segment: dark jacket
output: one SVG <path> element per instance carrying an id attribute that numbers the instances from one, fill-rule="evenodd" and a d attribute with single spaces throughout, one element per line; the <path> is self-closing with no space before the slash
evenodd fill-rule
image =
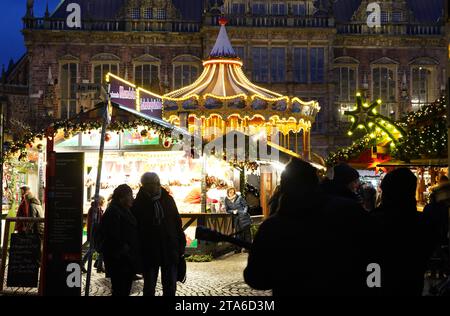
<path id="1" fill-rule="evenodd" d="M 87 240 L 90 241 L 91 237 L 91 232 L 92 224 L 94 217 L 95 212 L 97 213 L 96 216 L 96 222 L 94 226 L 98 225 L 100 222 L 104 213 L 104 211 L 100 208 L 96 208 L 94 207 L 94 203 L 92 203 L 87 215 Z"/>
<path id="2" fill-rule="evenodd" d="M 248 264 L 244 272 L 244 277 L 247 284 L 256 289 L 265 290 L 272 289 L 275 296 L 318 295 L 362 295 L 365 287 L 366 257 L 362 251 L 367 221 L 367 214 L 354 203 L 344 200 L 332 199 L 321 194 L 309 197 L 309 202 L 305 204 L 299 201 L 288 213 L 281 207 L 279 212 L 265 221 L 258 230 L 249 255 Z"/>
<path id="3" fill-rule="evenodd" d="M 137 222 L 130 210 L 123 208 L 116 203 L 112 202 L 107 209 L 102 217 L 101 228 L 104 235 L 104 244 L 103 249 L 104 259 L 107 266 L 112 263 L 129 264 L 136 273 L 141 271 L 141 268 L 139 256 L 139 244 L 137 229 Z"/>
<path id="4" fill-rule="evenodd" d="M 234 201 L 230 200 L 227 196 L 225 199 L 225 204 L 226 212 L 230 214 L 233 214 L 233 210 L 237 210 L 238 211 L 236 215 L 234 215 L 234 223 L 236 231 L 242 231 L 240 230 L 247 228 L 245 227 L 249 224 L 248 215 L 249 217 L 248 210 L 248 205 L 245 199 L 241 196 L 237 196 L 235 200 Z"/>
<path id="5" fill-rule="evenodd" d="M 323 193 L 329 196 L 344 199 L 349 199 L 361 204 L 362 206 L 362 201 L 360 197 L 355 193 L 353 192 L 344 185 L 332 180 L 331 180 L 326 179 L 323 183 L 322 181 L 321 188 Z"/>
<path id="6" fill-rule="evenodd" d="M 405 206 L 384 206 L 382 205 L 374 211 L 372 215 L 376 222 L 379 231 L 375 234 L 376 241 L 373 253 L 374 257 L 373 261 L 381 265 L 381 284 L 380 295 L 391 296 L 421 296 L 423 291 L 424 283 L 424 276 L 428 260 L 432 253 L 434 246 L 433 236 L 430 231 L 423 214 L 418 212 L 414 208 L 409 212 L 398 212 L 398 208 L 405 208 Z"/>
<path id="7" fill-rule="evenodd" d="M 164 188 L 161 192 L 161 205 L 163 209 L 164 216 L 160 224 L 156 224 L 155 215 L 154 203 L 149 193 L 141 188 L 134 202 L 132 211 L 136 218 L 138 223 L 138 229 L 144 268 L 151 266 L 160 266 L 178 264 L 180 257 L 184 254 L 186 245 L 186 238 L 182 228 L 182 222 L 176 204 L 174 200 Z"/>

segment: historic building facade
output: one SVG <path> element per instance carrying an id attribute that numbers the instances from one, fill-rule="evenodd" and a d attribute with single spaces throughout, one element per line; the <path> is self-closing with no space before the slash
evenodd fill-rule
<path id="1" fill-rule="evenodd" d="M 163 93 L 191 83 L 201 72 L 201 61 L 210 52 L 218 31 L 217 17 L 224 15 L 229 18 L 228 33 L 236 52 L 244 60 L 245 72 L 252 81 L 284 94 L 318 100 L 322 109 L 313 128 L 313 150 L 323 155 L 350 141 L 345 135 L 348 120 L 342 113 L 353 104 L 356 91 L 360 91 L 370 99 L 381 98 L 385 103 L 382 113 L 399 118 L 404 112 L 418 109 L 422 105 L 433 101 L 444 92 L 447 77 L 446 68 L 448 61 L 448 40 L 445 35 L 444 0 L 429 0 L 426 6 L 422 0 L 379 1 L 381 27 L 369 28 L 367 24 L 369 0 L 312 1 L 274 0 L 127 0 L 65 0 L 51 14 L 48 9 L 44 17 L 36 17 L 33 12 L 33 0 L 28 0 L 23 32 L 28 53 L 15 66 L 25 72 L 28 95 L 20 102 L 11 102 L 10 107 L 33 127 L 45 124 L 54 118 L 68 118 L 98 101 L 94 95 L 81 95 L 74 90 L 74 83 L 92 82 L 101 83 L 109 71 L 156 92 Z M 76 21 L 76 9 L 68 9 L 69 4 L 79 4 L 81 24 L 70 28 L 66 20 Z M 10 74 L 3 81 L 13 80 Z"/>

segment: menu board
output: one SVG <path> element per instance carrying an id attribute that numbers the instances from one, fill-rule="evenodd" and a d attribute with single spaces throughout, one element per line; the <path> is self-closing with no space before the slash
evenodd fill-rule
<path id="1" fill-rule="evenodd" d="M 41 241 L 37 234 L 12 234 L 9 252 L 8 272 L 7 279 L 7 287 L 37 287 L 38 285 L 41 249 Z"/>
<path id="2" fill-rule="evenodd" d="M 45 295 L 56 296 L 77 296 L 81 295 L 81 287 L 75 287 L 69 288 L 67 284 L 67 279 L 68 275 L 67 268 L 72 263 L 80 264 L 81 258 L 82 228 L 83 199 L 84 185 L 84 153 L 56 153 L 55 173 L 53 181 L 54 187 L 50 187 L 49 198 L 49 210 L 47 216 L 47 239 L 46 266 Z"/>

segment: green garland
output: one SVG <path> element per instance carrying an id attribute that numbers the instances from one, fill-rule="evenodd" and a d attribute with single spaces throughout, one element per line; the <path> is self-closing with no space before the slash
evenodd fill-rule
<path id="1" fill-rule="evenodd" d="M 333 167 L 341 162 L 345 162 L 351 159 L 356 157 L 372 146 L 371 145 L 375 144 L 378 137 L 373 138 L 371 135 L 366 135 L 360 139 L 356 140 L 353 144 L 347 147 L 339 149 L 339 150 L 330 154 L 325 161 L 328 167 Z"/>
<path id="2" fill-rule="evenodd" d="M 421 159 L 419 158 L 430 159 L 442 158 L 448 156 L 448 137 L 446 113 L 446 104 L 445 98 L 441 98 L 432 104 L 425 106 L 420 110 L 414 113 L 409 114 L 403 121 L 407 129 L 407 134 L 402 138 L 392 154 L 394 158 L 409 162 L 412 159 Z"/>
<path id="3" fill-rule="evenodd" d="M 38 132 L 28 132 L 19 139 L 12 142 L 4 142 L 3 146 L 5 155 L 5 158 L 10 158 L 15 155 L 19 154 L 19 160 L 24 160 L 27 156 L 27 148 L 32 147 L 36 140 L 42 141 L 46 135 L 49 136 L 47 130 L 42 130 Z M 124 122 L 114 121 L 108 126 L 108 130 L 119 133 L 128 130 L 142 128 L 146 130 L 153 130 L 160 135 L 166 138 L 170 136 L 173 130 L 172 128 L 168 128 L 161 126 L 156 123 L 143 119 L 137 119 L 130 122 Z M 64 137 L 69 138 L 79 133 L 88 132 L 95 130 L 99 130 L 102 126 L 102 121 L 82 122 L 74 122 L 70 120 L 65 120 L 63 121 L 58 121 L 51 125 L 54 131 L 52 136 L 54 136 L 55 132 L 62 129 L 64 132 Z"/>

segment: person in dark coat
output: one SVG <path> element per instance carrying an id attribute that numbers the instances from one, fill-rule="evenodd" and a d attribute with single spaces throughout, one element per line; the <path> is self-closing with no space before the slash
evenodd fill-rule
<path id="1" fill-rule="evenodd" d="M 177 269 L 180 258 L 184 255 L 186 244 L 186 238 L 182 228 L 182 222 L 176 204 L 174 200 L 165 189 L 161 187 L 160 180 L 156 173 L 145 173 L 141 179 L 141 187 L 132 208 L 133 213 L 137 219 L 143 264 L 144 286 L 144 296 L 154 296 L 160 267 L 161 268 L 163 292 L 163 296 L 175 296 L 177 283 Z"/>
<path id="2" fill-rule="evenodd" d="M 95 207 L 95 202 L 92 202 L 87 215 L 87 225 L 86 223 L 87 231 L 87 242 L 82 246 L 88 245 L 88 249 L 86 253 L 82 259 L 82 270 L 85 274 L 87 271 L 84 266 L 92 255 L 94 254 L 95 250 L 92 244 L 91 246 L 91 241 L 94 237 L 92 234 L 92 226 L 94 222 L 94 230 L 100 224 L 103 214 L 104 214 L 105 198 L 99 195 L 99 208 Z M 94 265 L 97 269 L 97 273 L 101 273 L 104 272 L 103 261 L 103 254 L 98 252 L 97 257 Z M 95 219 L 93 218 L 95 214 Z"/>
<path id="3" fill-rule="evenodd" d="M 344 198 L 349 199 L 362 203 L 361 199 L 357 196 L 357 191 L 360 185 L 359 177 L 360 178 L 358 171 L 353 168 L 347 164 L 341 163 L 333 168 L 333 173 L 334 175 L 332 180 L 326 179 L 322 184 L 322 190 L 327 194 L 336 197 Z"/>
<path id="4" fill-rule="evenodd" d="M 44 218 L 44 213 L 41 202 L 31 193 L 30 187 L 26 186 L 22 186 L 20 189 L 22 198 L 22 200 L 17 212 L 16 216 L 19 217 Z M 23 233 L 28 232 L 36 234 L 43 240 L 44 234 L 44 223 L 36 223 L 32 225 L 21 223 L 23 222 L 17 222 L 15 228 L 19 233 Z"/>
<path id="5" fill-rule="evenodd" d="M 241 196 L 237 195 L 235 188 L 231 187 L 227 189 L 227 196 L 225 199 L 225 209 L 228 214 L 233 214 L 233 220 L 235 231 L 238 232 L 237 237 L 242 240 L 249 242 L 251 242 L 251 219 L 248 213 L 248 205 L 245 199 Z M 238 253 L 242 251 L 242 248 L 235 251 Z"/>
<path id="6" fill-rule="evenodd" d="M 134 275 L 140 271 L 139 263 L 137 222 L 130 210 L 133 203 L 133 191 L 128 185 L 124 184 L 117 187 L 114 191 L 111 202 L 102 219 L 100 228 L 104 236 L 104 243 L 102 248 L 106 269 L 111 277 L 112 291 L 112 296 L 129 296 L 131 291 Z"/>
<path id="7" fill-rule="evenodd" d="M 374 250 L 374 262 L 379 264 L 381 269 L 381 287 L 378 294 L 389 296 L 422 296 L 426 266 L 434 248 L 432 237 L 422 214 L 417 211 L 416 202 L 416 196 L 417 178 L 409 169 L 401 168 L 388 173 L 382 181 L 381 186 L 382 194 L 380 207 L 375 210 L 372 215 L 379 226 L 379 232 L 375 237 L 377 241 Z"/>
<path id="8" fill-rule="evenodd" d="M 260 290 L 272 290 L 274 296 L 319 295 L 364 295 L 366 264 L 360 250 L 361 245 L 360 240 L 364 240 L 365 236 L 367 213 L 356 207 L 353 201 L 329 196 L 321 192 L 316 169 L 308 163 L 298 159 L 292 159 L 286 167 L 281 177 L 279 205 L 278 211 L 263 222 L 256 235 L 249 254 L 248 263 L 244 273 L 245 282 L 253 288 Z"/>

